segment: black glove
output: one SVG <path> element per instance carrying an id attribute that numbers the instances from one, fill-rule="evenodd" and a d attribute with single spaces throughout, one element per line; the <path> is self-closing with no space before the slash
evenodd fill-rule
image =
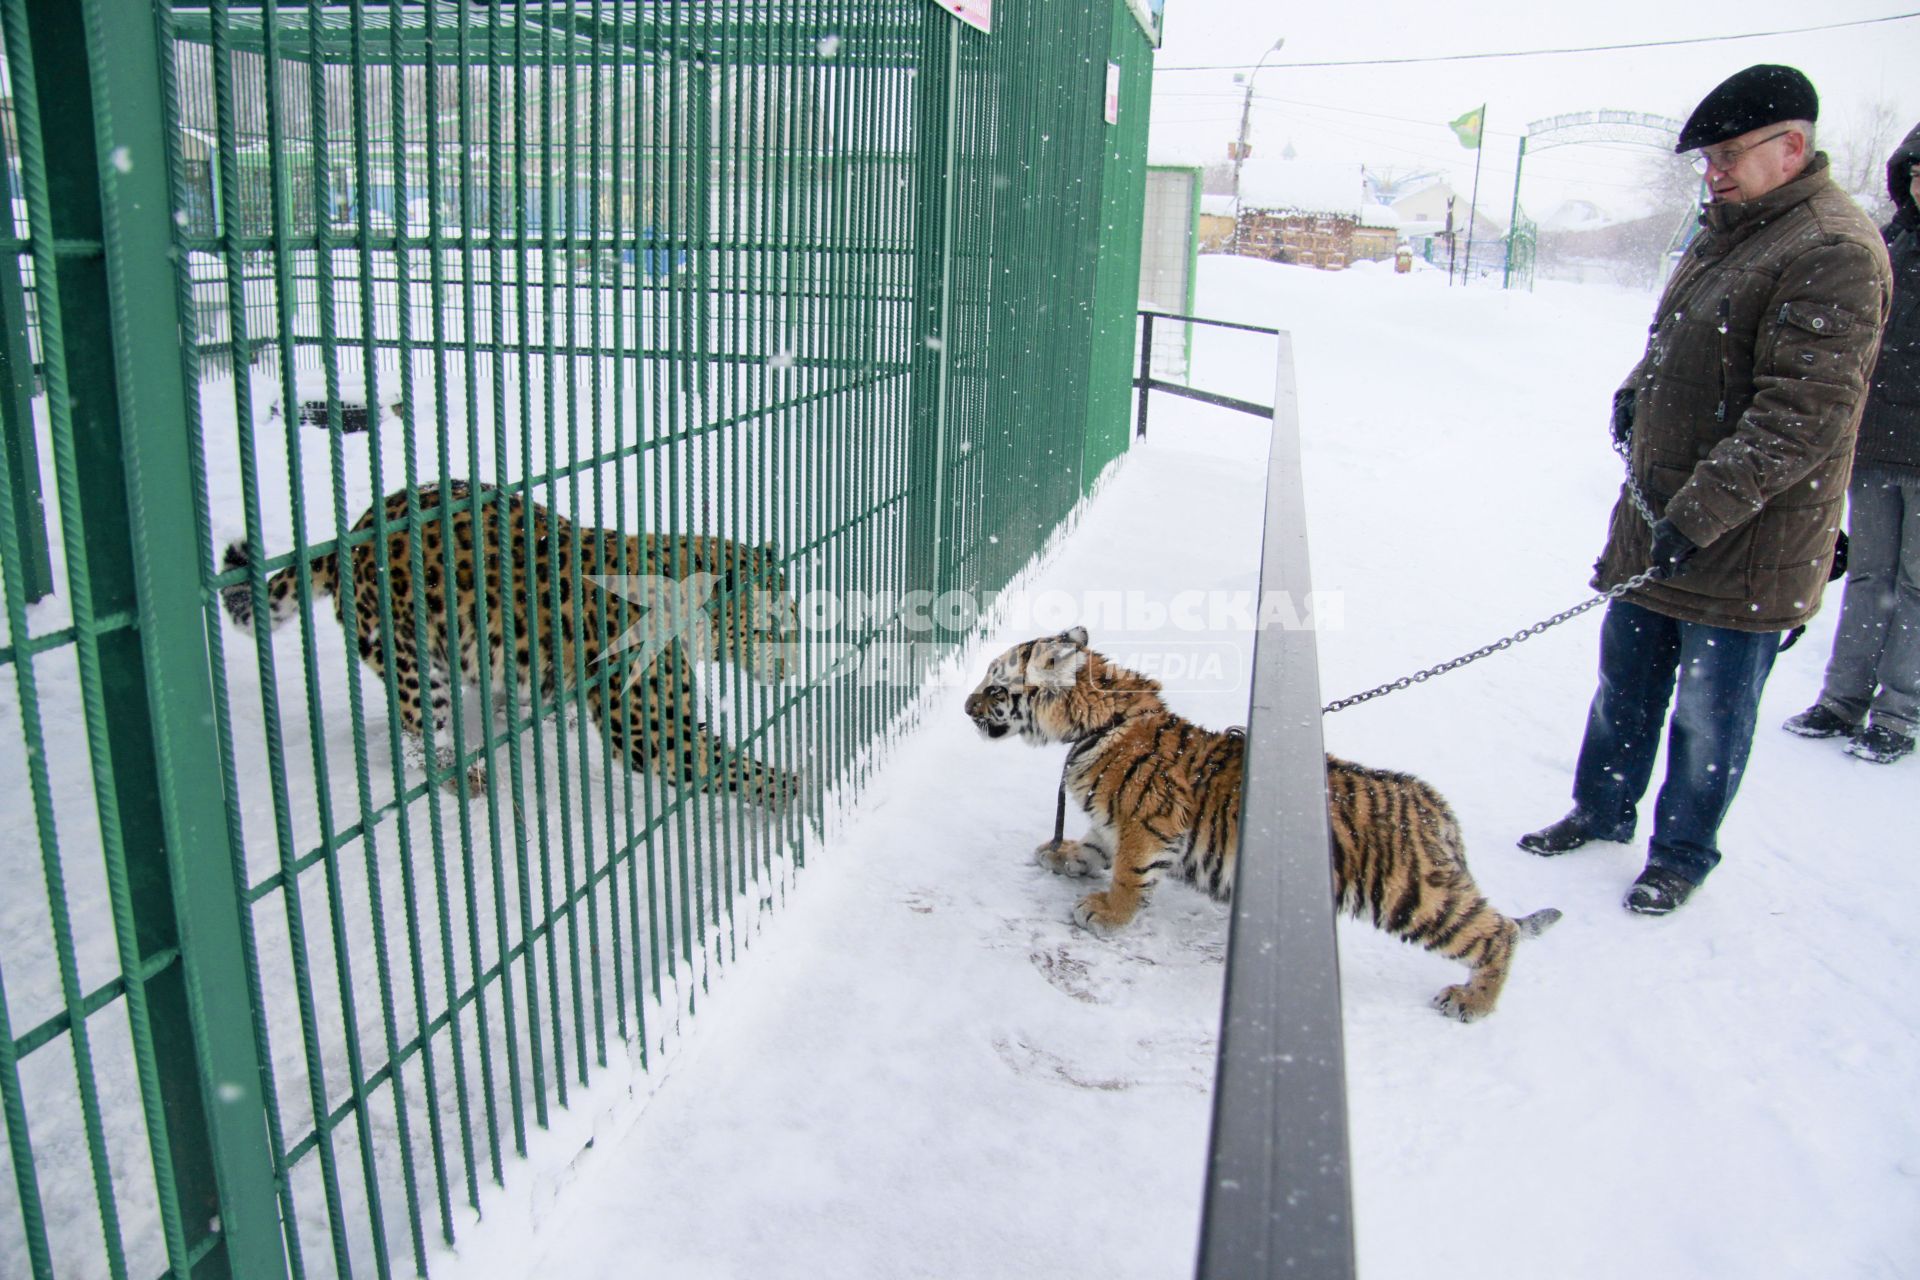
<path id="1" fill-rule="evenodd" d="M 1621 388 L 1615 392 L 1612 402 L 1611 429 L 1613 439 L 1617 447 L 1626 444 L 1631 434 L 1634 416 L 1635 391 L 1631 388 Z"/>
<path id="2" fill-rule="evenodd" d="M 1663 517 L 1652 526 L 1651 560 L 1655 580 L 1663 581 L 1679 576 L 1689 560 L 1699 548 L 1667 518 Z"/>

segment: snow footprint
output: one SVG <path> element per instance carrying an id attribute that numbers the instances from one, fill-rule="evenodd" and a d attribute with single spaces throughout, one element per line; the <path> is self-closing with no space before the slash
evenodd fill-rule
<path id="1" fill-rule="evenodd" d="M 1063 945 L 1047 948 L 1035 937 L 1036 947 L 1029 954 L 1029 960 L 1044 979 L 1067 996 L 1084 1003 L 1105 1003 L 1088 965 Z"/>
<path id="2" fill-rule="evenodd" d="M 1008 1068 L 1023 1077 L 1090 1091 L 1119 1092 L 1141 1087 L 1171 1087 L 1204 1093 L 1210 1088 L 1213 1074 L 1213 1042 L 1203 1037 L 1142 1038 L 1123 1054 L 1130 1060 L 1113 1066 L 1096 1066 L 1077 1061 L 1033 1043 L 1024 1033 L 1013 1031 L 994 1036 L 992 1044 L 996 1054 Z"/>
<path id="3" fill-rule="evenodd" d="M 1134 1087 L 1138 1082 L 1125 1077 L 1094 1074 L 1058 1055 L 1034 1045 L 1017 1033 L 994 1037 L 993 1048 L 1003 1062 L 1018 1075 L 1080 1089 L 1112 1092 L 1123 1091 Z"/>

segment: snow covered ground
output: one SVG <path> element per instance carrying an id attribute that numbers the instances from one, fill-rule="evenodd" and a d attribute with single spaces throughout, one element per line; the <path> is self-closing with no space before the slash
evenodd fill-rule
<path id="1" fill-rule="evenodd" d="M 1920 1014 L 1913 931 L 1915 762 L 1877 769 L 1774 727 L 1816 693 L 1838 598 L 1773 674 L 1746 785 L 1723 832 L 1726 863 L 1682 914 L 1649 921 L 1619 907 L 1645 847 L 1605 846 L 1548 862 L 1517 851 L 1514 837 L 1562 814 L 1595 662 L 1596 613 L 1447 678 L 1327 719 L 1330 751 L 1426 776 L 1461 815 L 1479 883 L 1515 912 L 1558 905 L 1567 919 L 1521 952 L 1497 1015 L 1468 1027 L 1442 1020 L 1425 1003 L 1458 969 L 1354 923 L 1340 926 L 1359 1262 L 1366 1276 L 1887 1277 L 1920 1273 Z M 1028 856 L 1051 821 L 1058 754 L 978 739 L 959 706 L 990 652 L 1042 628 L 1023 618 L 992 635 L 870 789 L 861 814 L 800 876 L 788 905 L 688 1026 L 683 1046 L 625 1103 L 616 1084 L 593 1095 L 599 1119 L 550 1138 L 443 1270 L 459 1277 L 650 1274 L 681 1280 L 1028 1276 L 1171 1277 L 1191 1274 L 1206 1142 L 1225 912 L 1170 885 L 1128 935 L 1099 942 L 1066 923 L 1080 884 L 1049 877 Z M 1202 260 L 1199 313 L 1290 329 L 1296 346 L 1315 586 L 1341 596 L 1320 637 L 1323 692 L 1337 697 L 1468 650 L 1583 599 L 1619 476 L 1604 430 L 1609 391 L 1638 352 L 1649 296 L 1544 283 L 1536 294 L 1449 289 L 1442 275 L 1314 271 L 1213 258 Z M 1254 587 L 1266 432 L 1257 420 L 1161 398 L 1150 432 L 1029 585 L 1031 605 L 1132 590 L 1165 604 L 1182 592 Z M 1138 613 L 1094 632 L 1112 654 L 1166 654 L 1227 642 L 1220 676 L 1179 682 L 1175 707 L 1215 725 L 1245 719 L 1248 631 L 1191 632 Z M 1264 401 L 1272 394 L 1270 346 L 1256 335 L 1210 334 L 1196 342 L 1195 384 Z"/>
<path id="2" fill-rule="evenodd" d="M 649 1005 L 651 1073 L 619 1060 L 573 1094 L 484 1200 L 485 1222 L 456 1207 L 459 1249 L 433 1272 L 473 1280 L 539 1275 L 800 1278 L 1178 1276 L 1191 1273 L 1209 1115 L 1226 912 L 1170 885 L 1128 935 L 1101 943 L 1066 923 L 1081 886 L 1045 875 L 1029 857 L 1050 826 L 1059 754 L 978 739 L 959 706 L 994 649 L 1078 621 L 1111 656 L 1160 665 L 1179 710 L 1215 725 L 1244 721 L 1252 635 L 1244 625 L 1182 626 L 1255 583 L 1267 429 L 1255 419 L 1160 397 L 1150 431 L 1009 604 L 1006 622 L 931 694 L 930 712 L 803 873 L 769 869 L 782 911 L 742 913 L 739 957 L 683 970 L 715 981 L 692 1019 L 677 988 Z M 1547 863 L 1514 850 L 1513 837 L 1562 813 L 1594 664 L 1595 614 L 1445 679 L 1327 719 L 1330 750 L 1430 778 L 1460 812 L 1481 886 L 1513 912 L 1558 905 L 1568 918 L 1522 954 L 1496 1017 L 1460 1028 L 1425 1007 L 1457 969 L 1354 924 L 1341 928 L 1360 1266 L 1372 1276 L 1520 1269 L 1559 1277 L 1920 1275 L 1920 1130 L 1910 1086 L 1920 1075 L 1920 998 L 1911 994 L 1914 762 L 1879 770 L 1771 727 L 1814 696 L 1838 599 L 1827 612 L 1775 670 L 1748 783 L 1724 831 L 1728 862 L 1686 912 L 1663 922 L 1627 916 L 1617 903 L 1644 850 L 1609 846 Z M 1608 393 L 1639 350 L 1649 296 L 1566 284 L 1517 295 L 1362 267 L 1337 275 L 1211 257 L 1202 262 L 1199 312 L 1292 331 L 1299 386 L 1326 696 L 1341 696 L 1474 648 L 1580 600 L 1619 476 L 1603 430 Z M 34 1140 L 62 1254 L 98 1258 L 84 1145 L 72 1107 L 37 1113 Z M 124 1023 L 111 1009 L 92 1020 L 116 1187 L 130 1207 L 151 1199 Z M 40 866 L 16 753 L 0 843 L 0 940 L 44 937 Z M 1195 342 L 1195 384 L 1262 402 L 1272 395 L 1271 341 L 1254 334 L 1206 333 Z M 92 848 L 90 776 L 76 713 L 47 724 L 63 848 Z M 83 989 L 116 971 L 97 860 L 67 858 Z M 50 956 L 16 947 L 5 956 L 16 1029 L 45 1016 L 59 992 Z M 271 1030 L 285 1121 L 297 1132 L 310 1108 L 295 1009 L 282 1002 Z M 324 435 L 302 432 L 310 537 L 327 535 L 336 506 Z M 225 659 L 245 758 L 261 754 L 251 646 L 230 642 Z M 381 712 L 372 706 L 371 794 L 336 775 L 334 807 L 349 815 L 389 795 Z M 375 1109 L 369 1139 L 390 1210 L 398 1212 L 396 1115 Z M 72 1089 L 71 1063 L 51 1046 L 25 1064 L 32 1098 Z M 78 706 L 70 654 L 37 662 L 47 707 Z M 310 1269 L 331 1264 L 319 1193 L 301 1184 Z M 478 449 L 456 440 L 450 465 L 493 474 L 494 426 L 482 404 Z M 151 1213 L 125 1222 L 135 1273 L 159 1271 Z M 298 774 L 296 843 L 311 844 L 318 789 Z M 358 1214 L 358 1140 L 342 1139 L 346 1214 Z M 272 829 L 264 781 L 248 777 L 247 829 Z M 344 934 L 359 983 L 370 981 L 370 929 Z M 238 473 L 217 467 L 214 509 L 239 510 Z M 277 430 L 260 437 L 261 475 L 286 471 Z M 0 1150 L 0 1224 L 16 1224 L 11 1172 Z M 264 541 L 289 545 L 291 513 L 270 505 Z M 410 1079 L 415 1119 L 453 1104 Z M 344 865 L 348 917 L 360 921 L 365 881 Z M 310 933 L 329 932 L 324 893 L 309 885 Z M 315 949 L 321 1006 L 331 1008 L 332 959 Z M 322 627 L 326 669 L 348 670 L 338 635 Z M 370 477 L 352 469 L 348 518 L 371 496 Z M 262 947 L 283 957 L 285 922 L 265 918 Z M 338 1017 L 328 1015 L 325 1065 L 338 1080 Z M 63 624 L 58 598 L 36 608 L 36 632 Z M 278 388 L 256 381 L 256 418 Z M 389 439 L 388 485 L 403 469 Z"/>

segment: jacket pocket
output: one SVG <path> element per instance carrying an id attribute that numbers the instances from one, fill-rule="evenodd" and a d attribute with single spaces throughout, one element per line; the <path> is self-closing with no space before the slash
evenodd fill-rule
<path id="1" fill-rule="evenodd" d="M 1819 337 L 1842 335 L 1849 332 L 1855 321 L 1850 312 L 1836 306 L 1799 301 L 1791 301 L 1781 305 L 1779 316 L 1780 324 L 1793 326 Z"/>
<path id="2" fill-rule="evenodd" d="M 1857 383 L 1863 390 L 1867 371 L 1879 347 L 1873 335 L 1865 331 L 1854 333 L 1861 323 L 1853 313 L 1841 307 L 1794 300 L 1780 305 L 1771 337 L 1771 370 L 1778 376 L 1808 378 L 1827 383 Z"/>
<path id="3" fill-rule="evenodd" d="M 1820 564 L 1827 559 L 1842 519 L 1843 503 L 1836 501 L 1805 505 L 1773 505 L 1756 522 L 1754 569 L 1769 571 Z"/>

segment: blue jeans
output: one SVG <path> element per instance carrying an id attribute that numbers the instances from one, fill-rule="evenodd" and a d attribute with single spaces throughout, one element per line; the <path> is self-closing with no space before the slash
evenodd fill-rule
<path id="1" fill-rule="evenodd" d="M 1761 694 L 1778 649 L 1779 633 L 1751 633 L 1680 621 L 1618 599 L 1610 604 L 1602 627 L 1599 687 L 1592 703 L 1575 774 L 1574 800 L 1600 835 L 1624 841 L 1633 837 L 1638 803 L 1648 786 L 1668 705 L 1673 702 L 1666 778 L 1657 799 L 1648 865 L 1664 867 L 1698 884 L 1720 862 L 1716 833 L 1738 788 L 1748 758 Z"/>

